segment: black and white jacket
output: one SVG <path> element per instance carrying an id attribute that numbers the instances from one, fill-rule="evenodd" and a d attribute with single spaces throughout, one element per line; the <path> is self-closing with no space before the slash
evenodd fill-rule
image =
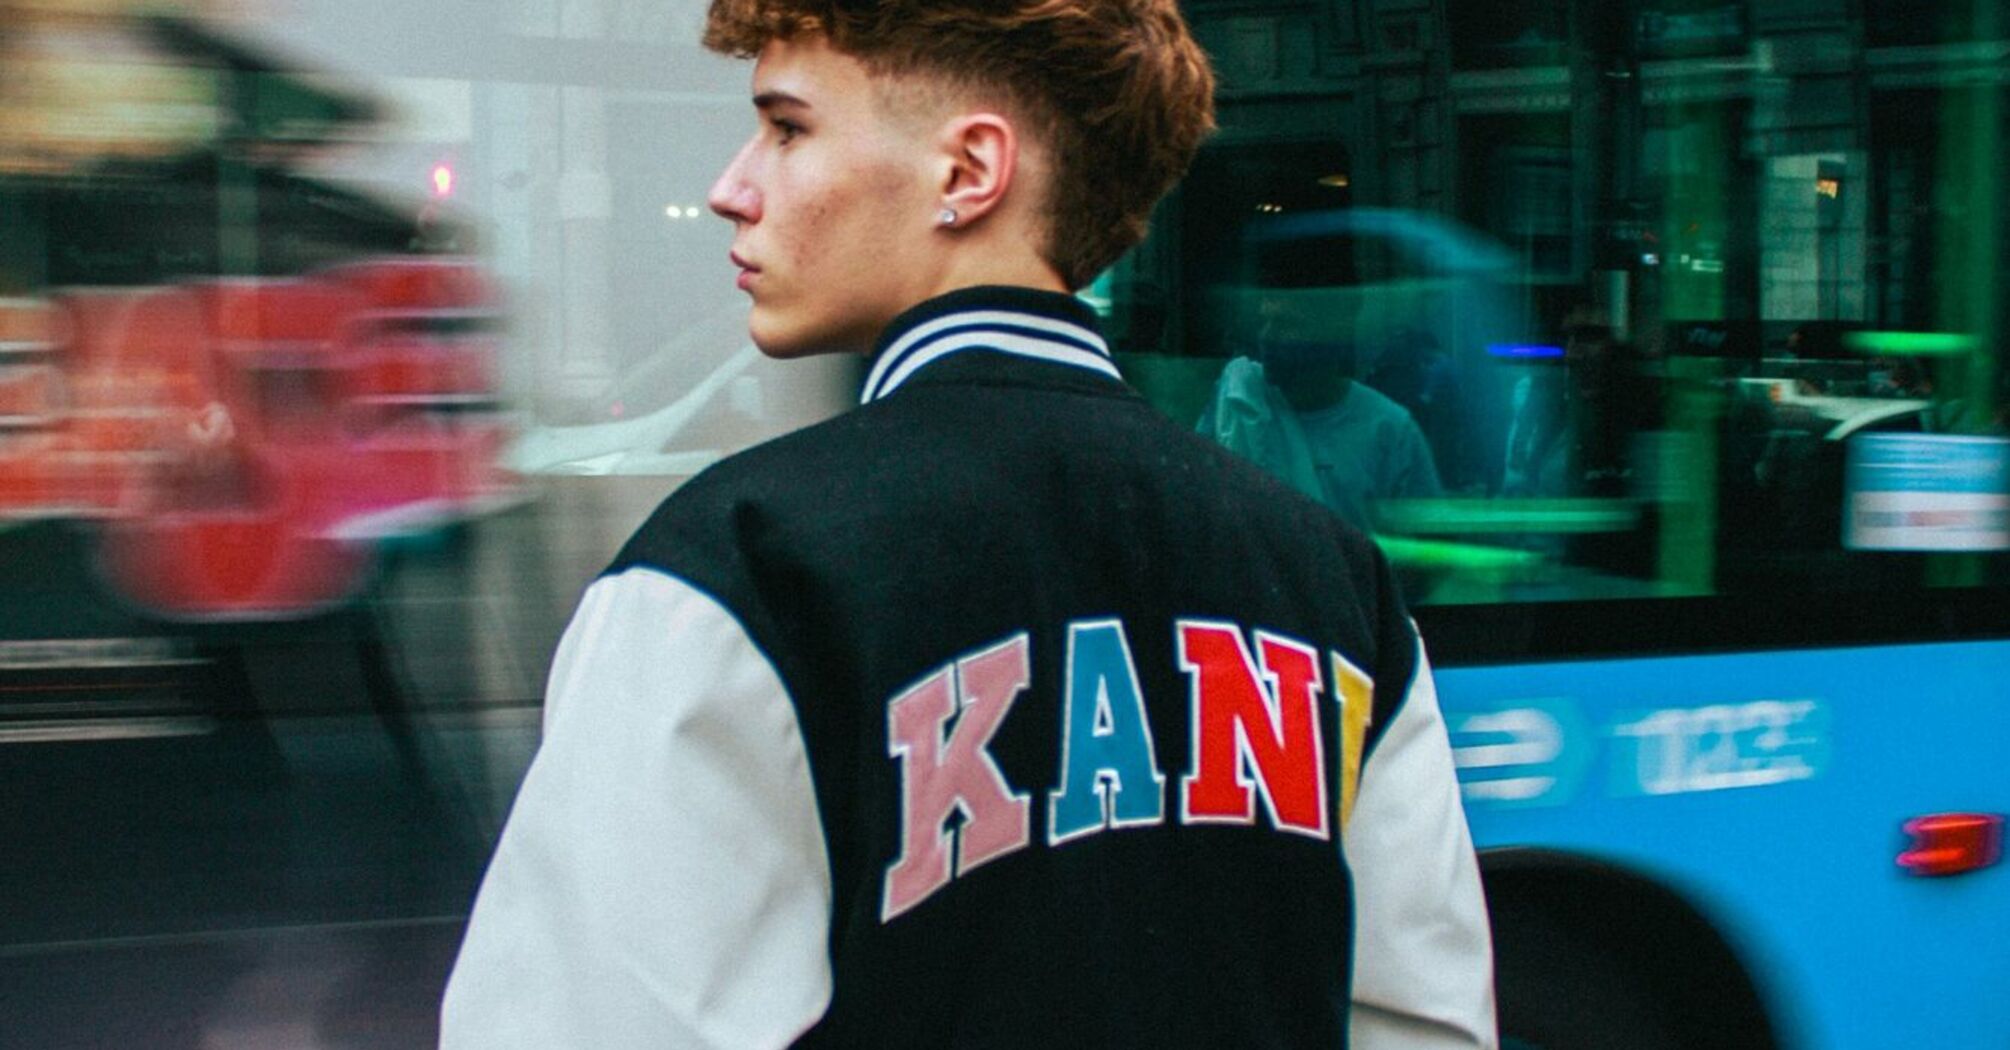
<path id="1" fill-rule="evenodd" d="M 585 594 L 551 670 L 542 740 L 482 888 L 442 1011 L 448 1048 L 841 1047 L 1344 1047 L 1493 1046 L 1491 962 L 1483 900 L 1428 666 L 1385 564 L 1370 541 L 1325 510 L 1157 413 L 1120 380 L 1091 314 L 1072 297 L 988 287 L 931 300 L 897 319 L 881 342 L 860 408 L 721 462 L 668 499 Z"/>

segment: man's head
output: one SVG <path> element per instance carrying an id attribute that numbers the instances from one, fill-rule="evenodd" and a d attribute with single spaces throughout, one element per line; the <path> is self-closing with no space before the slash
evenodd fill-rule
<path id="1" fill-rule="evenodd" d="M 1269 289 L 1258 292 L 1253 357 L 1263 364 L 1265 376 L 1295 409 L 1310 411 L 1331 407 L 1345 396 L 1355 372 L 1355 354 L 1351 321 L 1351 294 L 1311 296 Z"/>
<path id="2" fill-rule="evenodd" d="M 755 295 L 755 341 L 779 355 L 869 346 L 872 327 L 930 294 L 968 283 L 1027 283 L 1079 289 L 1142 238 L 1151 208 L 1185 170 L 1212 123 L 1212 73 L 1171 0 L 713 0 L 704 39 L 709 48 L 740 57 L 757 57 L 755 99 L 765 125 L 715 184 L 711 205 L 740 228 L 735 250 L 745 288 Z M 858 301 L 831 315 L 821 297 L 841 275 L 869 285 L 849 289 Z"/>

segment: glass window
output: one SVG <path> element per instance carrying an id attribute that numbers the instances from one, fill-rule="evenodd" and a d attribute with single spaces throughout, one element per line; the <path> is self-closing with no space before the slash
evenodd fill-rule
<path id="1" fill-rule="evenodd" d="M 1893 13 L 1771 4 L 1647 1 L 1600 7 L 1532 2 L 1447 5 L 1448 51 L 1442 63 L 1335 65 L 1329 87 L 1358 89 L 1338 112 L 1323 93 L 1304 92 L 1305 123 L 1278 120 L 1280 87 L 1231 81 L 1222 106 L 1223 132 L 1159 222 L 1179 229 L 1177 258 L 1138 262 L 1115 296 L 1146 287 L 1181 318 L 1155 348 L 1129 343 L 1125 365 L 1166 412 L 1218 437 L 1376 533 L 1420 606 L 1933 588 L 2003 580 L 2010 492 L 1999 310 L 2005 259 L 1996 172 L 2004 144 L 2005 95 L 1959 74 L 2002 25 L 1994 3 L 1937 5 L 1932 36 L 1891 40 Z M 1861 38 L 1862 62 L 1814 61 L 1809 48 Z"/>

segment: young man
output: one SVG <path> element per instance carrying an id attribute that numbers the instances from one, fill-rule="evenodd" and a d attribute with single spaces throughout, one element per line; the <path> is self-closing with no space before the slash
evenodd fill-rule
<path id="1" fill-rule="evenodd" d="M 737 227 L 733 254 L 756 342 L 768 354 L 871 353 L 863 407 L 720 463 L 667 500 L 587 593 L 554 662 L 543 737 L 480 895 L 442 1013 L 447 1047 L 1336 1047 L 1492 1045 L 1490 954 L 1480 889 L 1427 667 L 1384 564 L 1368 540 L 1310 501 L 1157 414 L 1121 382 L 1089 312 L 1069 295 L 1129 247 L 1210 126 L 1212 79 L 1171 0 L 920 0 L 856 3 L 717 0 L 707 44 L 757 61 L 752 89 L 761 127 L 717 181 L 711 205 Z"/>

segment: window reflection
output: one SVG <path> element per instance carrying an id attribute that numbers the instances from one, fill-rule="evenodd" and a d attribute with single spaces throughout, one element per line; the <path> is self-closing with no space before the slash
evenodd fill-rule
<path id="1" fill-rule="evenodd" d="M 1112 282 L 1122 325 L 1126 290 L 1147 289 L 1138 313 L 1174 318 L 1154 348 L 1126 345 L 1129 371 L 1157 403 L 1375 531 L 1423 603 L 1742 593 L 1786 586 L 1847 590 L 1999 580 L 2005 571 L 1999 523 L 2007 499 L 1993 445 L 1950 440 L 2005 432 L 1999 308 L 2005 273 L 1997 174 L 2004 146 L 2002 89 L 1976 85 L 1972 41 L 2000 39 L 2005 22 L 1996 2 L 1938 4 L 1930 14 L 1873 3 L 1856 23 L 1841 9 L 1814 18 L 1767 3 L 1665 0 L 1583 6 L 1524 0 L 1449 6 L 1442 26 L 1369 14 L 1358 68 L 1341 57 L 1313 77 L 1334 93 L 1317 92 L 1289 62 L 1304 24 L 1277 17 L 1268 55 L 1250 55 L 1247 23 L 1225 93 L 1223 131 L 1160 224 L 1177 223 L 1178 253 L 1128 260 Z M 1352 384 L 1401 409 L 1398 425 L 1341 439 L 1345 455 L 1320 451 L 1304 423 Z M 1894 447 L 1856 441 L 1888 433 L 1926 436 L 1909 454 L 1937 465 L 1905 477 L 1883 472 Z M 1389 451 L 1416 433 L 1436 484 L 1397 480 Z M 1850 522 L 1926 523 L 1866 544 Z M 1929 491 L 1959 484 L 1974 489 L 1958 513 Z M 1447 267 L 1445 245 L 1467 247 L 1488 266 Z"/>

